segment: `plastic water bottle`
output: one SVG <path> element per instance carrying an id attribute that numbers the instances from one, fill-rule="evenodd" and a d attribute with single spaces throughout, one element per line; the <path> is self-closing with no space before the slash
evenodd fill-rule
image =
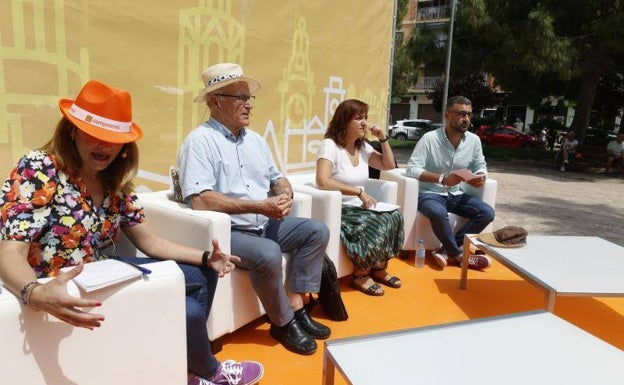
<path id="1" fill-rule="evenodd" d="M 420 268 L 424 267 L 425 263 L 425 259 L 426 251 L 423 238 L 422 240 L 421 238 L 418 243 L 415 255 L 415 267 Z"/>

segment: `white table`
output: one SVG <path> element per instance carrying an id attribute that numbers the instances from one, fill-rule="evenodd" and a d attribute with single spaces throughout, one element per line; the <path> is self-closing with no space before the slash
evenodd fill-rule
<path id="1" fill-rule="evenodd" d="M 472 236 L 466 235 L 464 243 L 464 255 L 469 254 L 468 249 L 471 243 L 514 272 L 546 291 L 545 308 L 553 312 L 557 295 L 566 296 L 615 297 L 624 296 L 624 248 L 598 237 L 529 235 L 525 246 L 518 248 L 500 248 L 481 243 Z M 467 258 L 464 257 L 461 271 L 460 288 L 465 290 L 467 283 Z"/>
<path id="2" fill-rule="evenodd" d="M 585 385 L 590 384 L 621 385 L 624 377 L 624 352 L 573 325 L 549 312 L 537 311 L 476 320 L 345 339 L 329 340 L 325 342 L 323 376 L 323 385 L 330 385 L 334 383 L 335 368 L 352 385 L 383 384 L 516 385 L 543 384 Z"/>

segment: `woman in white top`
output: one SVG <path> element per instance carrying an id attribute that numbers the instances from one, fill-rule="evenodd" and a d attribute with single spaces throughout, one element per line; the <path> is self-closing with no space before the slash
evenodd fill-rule
<path id="1" fill-rule="evenodd" d="M 376 126 L 368 126 L 367 121 L 368 105 L 358 100 L 353 99 L 344 101 L 337 107 L 317 154 L 316 184 L 319 188 L 327 190 L 339 190 L 343 195 L 343 200 L 341 220 L 341 239 L 347 254 L 355 266 L 351 286 L 367 295 L 380 296 L 385 292 L 375 281 L 393 288 L 398 288 L 402 285 L 399 278 L 391 275 L 386 271 L 388 260 L 394 257 L 401 249 L 403 242 L 403 218 L 399 211 L 379 212 L 368 210 L 378 202 L 362 188 L 368 177 L 368 165 L 380 170 L 388 170 L 396 167 L 394 156 L 383 130 Z M 376 151 L 364 140 L 367 130 L 382 143 L 382 153 Z"/>

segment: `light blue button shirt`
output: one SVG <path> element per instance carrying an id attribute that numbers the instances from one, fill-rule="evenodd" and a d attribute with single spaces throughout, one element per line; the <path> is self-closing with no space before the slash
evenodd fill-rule
<path id="1" fill-rule="evenodd" d="M 424 171 L 442 174 L 449 174 L 452 170 L 468 169 L 474 173 L 482 173 L 487 175 L 486 163 L 483 154 L 480 138 L 472 132 L 466 132 L 456 150 L 446 135 L 445 128 L 442 127 L 423 135 L 416 145 L 408 161 L 406 175 L 418 179 Z M 419 193 L 436 193 L 445 195 L 449 193 L 455 194 L 462 193 L 458 185 L 451 187 L 445 187 L 438 183 L 419 181 Z"/>
<path id="2" fill-rule="evenodd" d="M 178 165 L 182 194 L 187 203 L 190 196 L 208 190 L 220 193 L 232 198 L 257 201 L 266 199 L 271 185 L 283 176 L 274 163 L 271 152 L 264 138 L 255 132 L 245 128 L 240 133 L 237 139 L 228 129 L 212 117 L 187 136 L 180 149 L 178 156 Z M 232 214 L 231 218 L 232 226 L 252 228 L 263 228 L 269 218 L 259 214 Z"/>

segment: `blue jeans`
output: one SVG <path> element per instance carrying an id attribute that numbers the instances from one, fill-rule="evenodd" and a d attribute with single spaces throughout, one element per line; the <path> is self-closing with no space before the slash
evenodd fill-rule
<path id="1" fill-rule="evenodd" d="M 195 374 L 205 379 L 211 378 L 220 365 L 212 353 L 208 336 L 206 323 L 214 296 L 218 279 L 218 273 L 211 269 L 203 269 L 197 266 L 179 263 L 178 264 L 185 277 L 186 295 L 186 332 L 187 354 L 187 371 Z M 140 264 L 156 262 L 159 260 L 148 258 L 124 257 L 118 258 Z"/>
<path id="2" fill-rule="evenodd" d="M 479 199 L 471 196 L 465 193 L 456 195 L 448 194 L 448 196 L 432 193 L 419 194 L 418 203 L 418 211 L 430 219 L 432 229 L 437 238 L 441 241 L 443 248 L 449 257 L 457 256 L 462 253 L 462 247 L 465 234 L 471 234 L 480 233 L 489 223 L 493 221 L 495 214 L 493 208 Z M 448 219 L 448 213 L 453 213 L 469 220 L 457 230 L 454 235 Z"/>

